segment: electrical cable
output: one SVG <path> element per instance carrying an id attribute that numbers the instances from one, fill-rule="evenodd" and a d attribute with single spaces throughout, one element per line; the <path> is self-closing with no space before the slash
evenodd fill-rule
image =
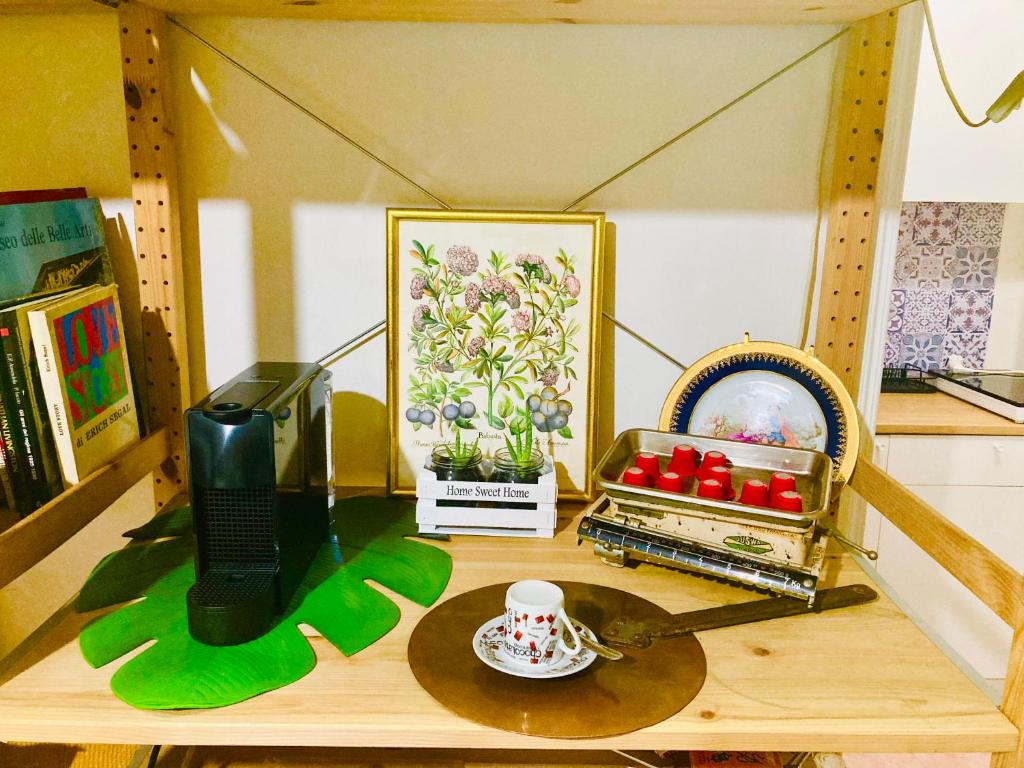
<path id="1" fill-rule="evenodd" d="M 991 119 L 987 116 L 979 122 L 971 121 L 961 107 L 955 95 L 949 82 L 939 48 L 936 34 L 928 0 L 922 0 L 923 8 L 932 48 L 938 71 L 942 84 L 951 103 L 961 120 L 969 127 L 976 128 L 987 124 Z"/>

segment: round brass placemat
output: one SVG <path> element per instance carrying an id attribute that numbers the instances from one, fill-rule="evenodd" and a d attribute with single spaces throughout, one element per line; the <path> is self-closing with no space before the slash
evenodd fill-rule
<path id="1" fill-rule="evenodd" d="M 490 668 L 476 657 L 471 640 L 482 624 L 504 612 L 504 599 L 509 583 L 489 586 L 453 597 L 430 611 L 418 624 L 409 640 L 408 655 L 411 668 L 421 686 L 449 710 L 468 720 L 502 730 L 551 738 L 590 738 L 620 735 L 660 722 L 681 710 L 700 691 L 706 676 L 706 659 L 699 643 L 693 635 L 657 640 L 647 649 L 620 647 L 626 658 L 614 662 L 598 657 L 590 667 L 573 676 L 553 679 L 530 679 L 511 676 Z M 623 615 L 640 619 L 666 619 L 670 614 L 659 606 L 635 595 L 612 588 L 575 582 L 556 582 L 565 592 L 567 613 L 600 635 L 601 629 L 613 619 Z"/>

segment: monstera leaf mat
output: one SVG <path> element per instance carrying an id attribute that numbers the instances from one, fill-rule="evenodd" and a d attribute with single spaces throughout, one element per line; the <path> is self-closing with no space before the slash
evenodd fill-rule
<path id="1" fill-rule="evenodd" d="M 429 606 L 442 594 L 451 573 L 451 557 L 438 548 L 405 538 L 417 534 L 412 503 L 371 497 L 342 500 L 334 508 L 342 562 L 338 565 L 332 546 L 324 544 L 284 615 L 264 637 L 238 646 L 216 647 L 195 642 L 187 632 L 186 593 L 194 580 L 191 510 L 187 505 L 162 514 L 143 527 L 125 533 L 134 543 L 100 561 L 81 591 L 76 606 L 80 613 L 117 605 L 121 606 L 87 625 L 80 634 L 80 648 L 89 665 L 100 667 L 155 641 L 119 668 L 111 678 L 111 690 L 126 703 L 142 709 L 208 708 L 229 705 L 297 681 L 313 669 L 317 658 L 297 625 L 309 624 L 348 657 L 386 635 L 400 619 L 398 606 L 365 583 L 368 578 L 419 604 Z"/>

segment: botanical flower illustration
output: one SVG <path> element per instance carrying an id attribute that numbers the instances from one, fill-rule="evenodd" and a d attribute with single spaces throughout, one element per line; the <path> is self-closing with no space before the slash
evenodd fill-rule
<path id="1" fill-rule="evenodd" d="M 456 243 L 447 248 L 443 262 L 435 256 L 435 246 L 413 241 L 410 296 L 421 303 L 414 307 L 408 335 L 409 348 L 415 352 L 414 369 L 409 379 L 407 417 L 415 429 L 436 429 L 443 436 L 446 430 L 479 429 L 472 420 L 479 415 L 490 428 L 520 434 L 531 421 L 536 432 L 554 432 L 571 439 L 568 419 L 573 407 L 566 398 L 578 376 L 573 366 L 580 349 L 575 345 L 582 328 L 570 309 L 578 303 L 582 283 L 575 273 L 575 257 L 559 249 L 549 263 L 541 254 L 522 253 L 512 258 L 494 249 L 484 262 L 470 246 Z M 542 399 L 552 402 L 550 414 L 539 412 Z M 481 410 L 469 400 L 478 393 Z"/>

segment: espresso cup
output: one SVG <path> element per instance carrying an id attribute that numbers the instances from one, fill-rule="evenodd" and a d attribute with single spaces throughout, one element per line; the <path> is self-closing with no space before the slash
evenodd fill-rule
<path id="1" fill-rule="evenodd" d="M 579 654 L 584 649 L 578 633 L 564 610 L 564 592 L 553 583 L 537 580 L 526 580 L 512 584 L 506 592 L 502 653 L 506 661 L 517 664 L 545 666 L 554 664 L 567 655 L 571 656 Z M 563 638 L 563 629 L 567 630 L 574 643 L 574 647 L 567 644 Z"/>
<path id="2" fill-rule="evenodd" d="M 682 493 L 684 486 L 684 479 L 680 474 L 670 471 L 662 474 L 658 477 L 655 484 L 658 489 L 674 493 Z"/>
<path id="3" fill-rule="evenodd" d="M 699 455 L 697 451 L 692 445 L 674 445 L 672 456 L 669 462 L 668 471 L 676 473 L 685 478 L 691 477 L 698 472 L 699 464 Z"/>
<path id="4" fill-rule="evenodd" d="M 795 478 L 792 474 L 785 472 L 776 472 L 771 475 L 769 482 L 769 492 L 774 504 L 774 498 L 783 492 L 796 490 L 796 482 Z"/>
<path id="5" fill-rule="evenodd" d="M 698 479 L 703 480 L 712 477 L 711 470 L 715 467 L 728 467 L 728 460 L 725 454 L 719 451 L 707 451 L 704 455 L 697 473 Z"/>
<path id="6" fill-rule="evenodd" d="M 649 474 L 641 467 L 632 467 L 625 470 L 623 474 L 622 481 L 624 484 L 641 487 L 648 487 L 652 484 L 652 480 Z"/>
<path id="7" fill-rule="evenodd" d="M 641 452 L 636 455 L 635 462 L 635 467 L 642 469 L 648 476 L 653 483 L 660 474 L 661 469 L 659 455 L 649 452 Z"/>
<path id="8" fill-rule="evenodd" d="M 770 498 L 768 485 L 761 480 L 757 479 L 748 479 L 744 484 L 741 490 L 739 502 L 743 504 L 762 507 L 768 507 Z"/>
<path id="9" fill-rule="evenodd" d="M 712 467 L 708 470 L 707 479 L 713 479 L 718 481 L 722 484 L 723 490 L 723 494 L 722 498 L 726 500 L 731 500 L 735 498 L 735 492 L 732 484 L 731 471 L 728 467 L 719 465 Z"/>

